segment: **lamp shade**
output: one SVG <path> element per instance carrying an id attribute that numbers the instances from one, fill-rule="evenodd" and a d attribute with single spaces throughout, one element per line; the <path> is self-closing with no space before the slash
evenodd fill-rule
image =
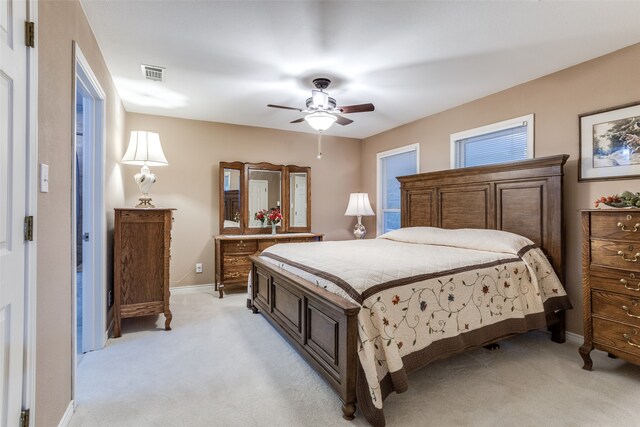
<path id="1" fill-rule="evenodd" d="M 331 114 L 324 112 L 316 112 L 308 115 L 304 118 L 307 123 L 314 129 L 321 132 L 329 128 L 337 119 L 337 117 Z"/>
<path id="2" fill-rule="evenodd" d="M 371 216 L 375 215 L 370 205 L 369 198 L 367 193 L 351 193 L 347 209 L 346 208 L 345 216 Z"/>
<path id="3" fill-rule="evenodd" d="M 144 131 L 132 131 L 128 147 L 122 159 L 122 163 L 135 165 L 162 166 L 169 164 L 161 147 L 159 135 L 156 133 Z"/>

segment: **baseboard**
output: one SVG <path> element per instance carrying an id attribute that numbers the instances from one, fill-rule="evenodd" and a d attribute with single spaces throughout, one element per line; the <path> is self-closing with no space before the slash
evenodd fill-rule
<path id="1" fill-rule="evenodd" d="M 69 424 L 71 420 L 74 410 L 75 405 L 74 400 L 71 400 L 65 412 L 58 425 L 58 427 L 67 427 Z"/>
<path id="2" fill-rule="evenodd" d="M 581 335 L 567 331 L 565 332 L 567 341 L 577 344 L 582 344 L 584 341 L 584 337 Z"/>
<path id="3" fill-rule="evenodd" d="M 202 284 L 198 285 L 193 285 L 173 287 L 170 288 L 170 292 L 173 294 L 187 293 L 194 292 L 214 292 L 214 284 Z"/>

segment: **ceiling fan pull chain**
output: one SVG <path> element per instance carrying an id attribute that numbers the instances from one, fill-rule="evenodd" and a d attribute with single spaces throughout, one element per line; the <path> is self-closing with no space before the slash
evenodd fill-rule
<path id="1" fill-rule="evenodd" d="M 318 146 L 317 159 L 321 159 L 322 157 L 322 132 L 320 131 L 318 135 Z"/>

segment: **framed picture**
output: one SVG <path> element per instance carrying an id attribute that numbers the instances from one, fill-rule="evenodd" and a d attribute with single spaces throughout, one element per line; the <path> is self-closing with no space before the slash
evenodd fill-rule
<path id="1" fill-rule="evenodd" d="M 640 177 L 640 102 L 585 114 L 579 115 L 580 147 L 579 181 L 614 179 L 628 179 Z"/>

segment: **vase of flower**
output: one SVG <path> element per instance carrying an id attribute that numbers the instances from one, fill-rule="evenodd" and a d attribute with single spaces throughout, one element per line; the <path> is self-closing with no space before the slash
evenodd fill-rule
<path id="1" fill-rule="evenodd" d="M 269 225 L 271 225 L 272 229 L 271 235 L 272 234 L 277 234 L 277 230 L 276 229 L 277 225 L 281 222 L 282 218 L 282 215 L 279 208 L 275 208 L 268 211 L 265 216 L 266 216 L 266 220 Z"/>

